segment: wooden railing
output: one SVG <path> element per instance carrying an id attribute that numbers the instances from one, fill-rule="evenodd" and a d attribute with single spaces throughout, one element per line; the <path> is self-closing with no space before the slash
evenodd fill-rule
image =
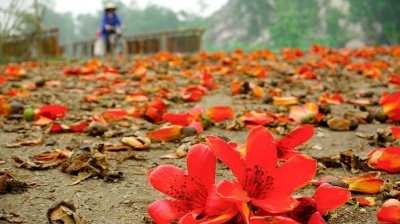
<path id="1" fill-rule="evenodd" d="M 194 29 L 170 30 L 126 35 L 122 36 L 127 43 L 127 54 L 142 54 L 155 53 L 161 51 L 173 52 L 190 53 L 199 51 L 201 47 L 201 40 L 204 29 L 200 28 Z M 76 41 L 64 43 L 60 46 L 60 51 L 62 55 L 72 57 L 89 57 L 93 56 L 93 51 L 95 39 L 87 39 L 89 40 Z"/>
<path id="2" fill-rule="evenodd" d="M 40 56 L 59 56 L 59 41 L 58 43 L 59 36 L 59 32 L 58 28 L 51 28 L 53 29 L 42 30 L 41 34 L 35 33 L 31 33 L 18 36 L 5 37 L 1 46 L 1 56 L 5 58 L 15 57 L 16 58 L 28 58 Z"/>
<path id="3" fill-rule="evenodd" d="M 76 57 L 92 57 L 95 39 L 76 41 L 59 44 L 59 31 L 57 27 L 52 29 L 43 30 L 41 35 L 34 33 L 6 38 L 1 45 L 1 49 L 0 56 L 4 58 L 37 58 L 38 56 L 53 57 L 59 56 Z M 200 28 L 194 29 L 171 30 L 124 35 L 123 37 L 127 44 L 127 54 L 145 54 L 154 53 L 162 51 L 172 52 L 191 53 L 199 51 L 201 47 L 201 41 L 204 29 Z"/>

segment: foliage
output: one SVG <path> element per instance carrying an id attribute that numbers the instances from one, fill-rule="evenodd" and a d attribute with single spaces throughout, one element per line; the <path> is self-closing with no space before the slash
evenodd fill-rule
<path id="1" fill-rule="evenodd" d="M 398 1 L 392 0 L 379 1 L 369 0 L 357 1 L 359 0 L 349 0 L 350 6 L 350 16 L 349 16 L 352 21 L 360 23 L 367 38 L 371 43 L 384 44 L 398 44 L 400 41 L 400 18 L 398 15 L 400 8 Z"/>

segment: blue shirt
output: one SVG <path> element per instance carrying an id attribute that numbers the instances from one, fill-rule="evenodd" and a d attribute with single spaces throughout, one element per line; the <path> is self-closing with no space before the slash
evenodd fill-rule
<path id="1" fill-rule="evenodd" d="M 101 35 L 104 39 L 106 32 L 105 25 L 118 26 L 120 26 L 122 24 L 119 18 L 115 12 L 112 17 L 108 17 L 107 12 L 105 12 L 102 19 L 101 26 Z"/>

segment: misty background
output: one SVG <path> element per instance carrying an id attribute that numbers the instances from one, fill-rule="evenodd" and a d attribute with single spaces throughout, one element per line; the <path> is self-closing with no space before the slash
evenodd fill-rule
<path id="1" fill-rule="evenodd" d="M 268 48 L 275 50 L 287 47 L 293 47 L 305 49 L 316 43 L 331 47 L 358 47 L 364 45 L 397 45 L 400 41 L 400 4 L 395 0 L 251 0 L 225 0 L 217 4 L 213 4 L 210 11 L 210 1 L 200 0 L 187 1 L 193 6 L 191 10 L 187 10 L 183 7 L 179 9 L 154 1 L 150 1 L 145 5 L 140 1 L 133 0 L 127 1 L 117 0 L 113 1 L 118 7 L 118 14 L 125 25 L 124 34 L 131 34 L 152 31 L 204 27 L 205 31 L 202 43 L 202 48 L 208 51 L 215 51 L 220 50 L 231 51 L 238 48 L 245 50 Z M 99 29 L 103 10 L 97 3 L 87 14 L 81 8 L 71 11 L 64 11 L 60 5 L 54 0 L 2 0 L 0 4 L 0 27 L 1 35 L 15 36 L 34 31 L 39 25 L 42 29 L 58 27 L 60 31 L 60 43 L 95 38 L 95 31 Z M 85 0 L 81 0 L 82 5 L 76 7 L 88 7 Z"/>

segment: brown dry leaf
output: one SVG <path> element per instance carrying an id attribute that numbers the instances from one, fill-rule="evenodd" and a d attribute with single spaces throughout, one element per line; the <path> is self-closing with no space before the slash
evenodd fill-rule
<path id="1" fill-rule="evenodd" d="M 122 162 L 130 159 L 139 160 L 146 160 L 146 158 L 141 155 L 139 155 L 134 152 L 130 152 L 126 155 L 124 155 L 118 158 L 118 162 L 122 163 Z"/>
<path id="2" fill-rule="evenodd" d="M 123 177 L 123 173 L 113 168 L 108 161 L 106 155 L 103 154 L 105 148 L 103 144 L 99 144 L 95 149 L 93 149 L 89 152 L 85 151 L 81 151 L 73 154 L 71 158 L 61 164 L 63 173 L 64 172 L 68 173 L 79 176 L 68 182 L 68 185 L 76 184 L 82 181 L 91 177 L 100 177 L 107 181 L 117 181 Z"/>
<path id="3" fill-rule="evenodd" d="M 0 220 L 4 220 L 11 223 L 23 223 L 23 219 L 20 215 L 13 212 L 7 213 L 3 210 L 1 211 L 0 212 Z"/>
<path id="4" fill-rule="evenodd" d="M 168 154 L 161 157 L 161 158 L 168 159 L 178 159 L 186 156 L 189 149 L 190 145 L 189 143 L 184 143 L 177 148 L 174 153 Z"/>
<path id="5" fill-rule="evenodd" d="M 76 212 L 76 208 L 72 203 L 64 201 L 58 201 L 50 206 L 47 212 L 47 217 L 50 224 L 56 224 L 60 223 L 67 224 L 86 224 L 87 222 L 85 218 L 78 216 Z"/>
<path id="6" fill-rule="evenodd" d="M 73 178 L 67 182 L 67 185 L 70 186 L 80 183 L 80 182 L 85 180 L 91 177 L 92 175 L 92 173 L 88 173 L 83 171 L 83 172 L 78 173 L 78 175 L 74 178 Z"/>
<path id="7" fill-rule="evenodd" d="M 43 163 L 35 161 L 33 161 L 27 158 L 15 156 L 12 156 L 11 161 L 12 164 L 17 167 L 20 168 L 33 169 L 31 170 L 38 169 L 47 169 L 56 167 L 61 164 L 57 161 L 48 163 Z"/>
<path id="8" fill-rule="evenodd" d="M 121 140 L 121 142 L 134 148 L 135 149 L 145 149 L 149 148 L 151 141 L 150 139 L 146 137 L 136 136 L 133 136 L 129 137 L 123 137 Z"/>
<path id="9" fill-rule="evenodd" d="M 327 168 L 337 168 L 342 167 L 342 165 L 340 161 L 340 157 L 337 155 L 329 157 L 312 157 L 317 160 L 319 164 L 320 163 L 322 164 Z"/>
<path id="10" fill-rule="evenodd" d="M 29 140 L 19 141 L 9 144 L 6 145 L 6 147 L 10 148 L 14 148 L 24 146 L 30 146 L 41 145 L 43 143 L 43 139 L 41 138 L 39 139 L 33 140 Z"/>
<path id="11" fill-rule="evenodd" d="M 132 147 L 127 145 L 106 145 L 104 149 L 106 150 L 104 151 L 127 151 L 132 149 Z"/>
<path id="12" fill-rule="evenodd" d="M 39 163 L 47 164 L 50 163 L 59 163 L 59 164 L 65 161 L 70 157 L 72 156 L 73 152 L 71 149 L 54 149 L 56 150 L 46 151 L 33 155 L 33 159 L 34 159 Z"/>
<path id="13" fill-rule="evenodd" d="M 362 159 L 359 157 L 353 154 L 353 153 L 352 149 L 350 149 L 340 153 L 340 161 L 342 164 L 345 170 L 345 171 L 353 173 L 353 174 L 358 173 L 361 171 L 369 171 L 372 169 L 366 164 L 367 159 Z"/>
<path id="14" fill-rule="evenodd" d="M 9 173 L 7 171 L 0 176 L 0 194 L 13 193 L 20 193 L 24 192 L 29 188 L 35 185 L 34 183 L 29 184 L 25 182 L 17 180 Z"/>

